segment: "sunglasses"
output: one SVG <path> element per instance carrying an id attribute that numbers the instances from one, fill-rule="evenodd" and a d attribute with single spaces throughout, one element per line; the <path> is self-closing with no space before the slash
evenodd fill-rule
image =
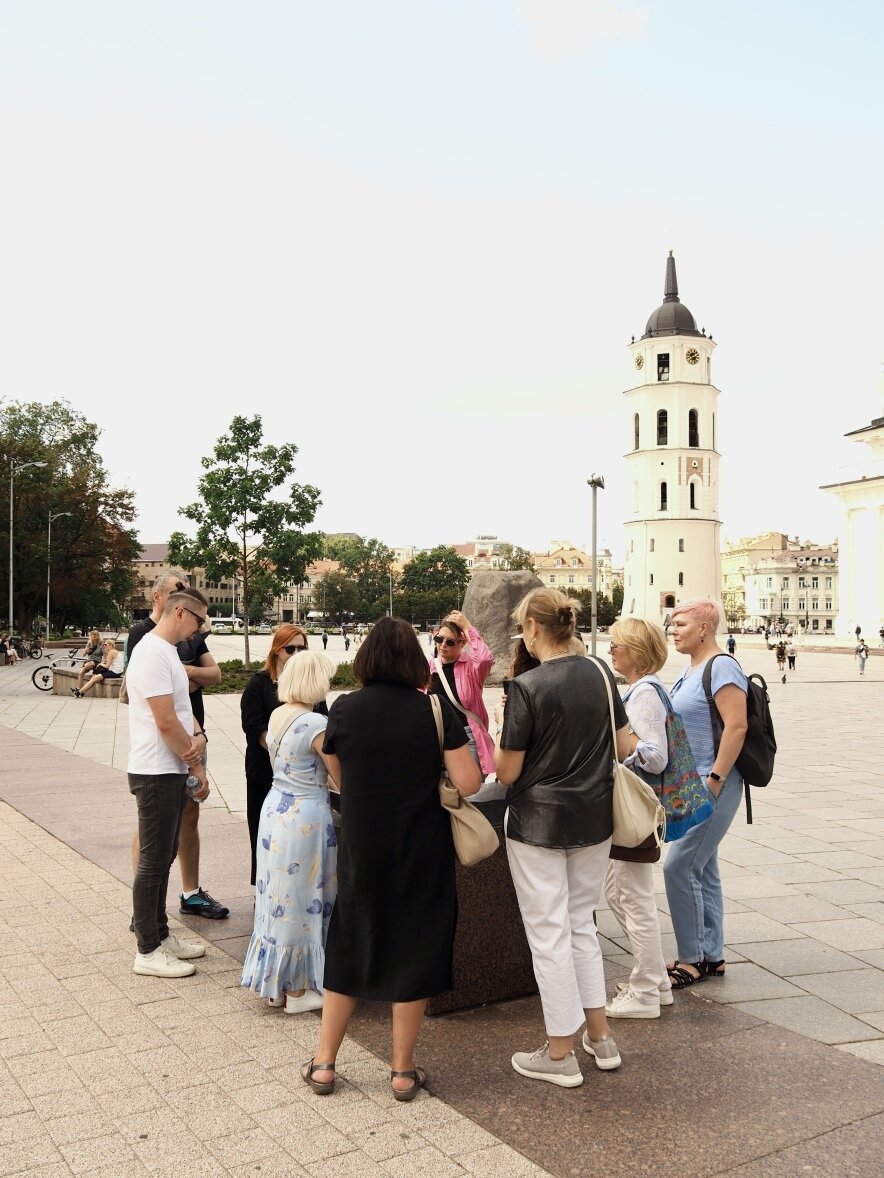
<path id="1" fill-rule="evenodd" d="M 452 648 L 458 645 L 459 641 L 454 639 L 441 637 L 433 637 L 434 644 L 438 646 L 444 646 L 447 648 Z"/>
<path id="2" fill-rule="evenodd" d="M 201 627 L 206 624 L 207 618 L 200 615 L 191 610 L 187 607 L 179 607 L 183 609 L 187 612 L 194 618 L 196 619 Z"/>
<path id="3" fill-rule="evenodd" d="M 289 655 L 293 655 L 300 651 L 307 649 L 305 645 L 287 645 L 282 649 Z"/>
<path id="4" fill-rule="evenodd" d="M 622 648 L 623 644 L 616 643 L 612 641 L 609 645 L 609 651 L 612 652 Z"/>

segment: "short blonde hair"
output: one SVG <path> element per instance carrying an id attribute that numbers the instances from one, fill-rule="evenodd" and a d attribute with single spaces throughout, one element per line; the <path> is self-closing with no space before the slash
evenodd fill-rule
<path id="1" fill-rule="evenodd" d="M 280 703 L 302 703 L 312 706 L 324 700 L 330 689 L 330 680 L 334 672 L 334 664 L 324 653 L 305 650 L 287 660 L 278 680 L 277 691 Z"/>
<path id="2" fill-rule="evenodd" d="M 665 634 L 659 625 L 640 618 L 628 616 L 616 622 L 612 627 L 610 633 L 613 642 L 626 648 L 630 655 L 637 671 L 644 675 L 656 673 L 666 662 L 668 653 Z"/>
<path id="3" fill-rule="evenodd" d="M 580 607 L 579 603 L 555 589 L 541 587 L 529 591 L 512 612 L 511 617 L 517 625 L 522 626 L 527 618 L 531 618 L 546 629 L 553 641 L 562 643 L 569 642 L 574 635 L 576 627 L 576 617 Z"/>
<path id="4" fill-rule="evenodd" d="M 715 635 L 720 625 L 720 612 L 715 602 L 707 599 L 695 599 L 680 604 L 671 612 L 671 621 L 683 614 L 688 614 L 699 624 L 705 623 Z"/>

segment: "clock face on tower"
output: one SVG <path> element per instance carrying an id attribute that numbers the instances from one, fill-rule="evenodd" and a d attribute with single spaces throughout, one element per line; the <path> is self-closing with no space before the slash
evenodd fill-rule
<path id="1" fill-rule="evenodd" d="M 636 354 L 634 362 L 637 369 L 641 370 L 644 364 L 644 358 L 642 354 Z"/>
<path id="2" fill-rule="evenodd" d="M 693 365 L 697 364 L 700 359 L 700 354 L 696 348 L 690 348 L 686 353 L 687 362 Z"/>

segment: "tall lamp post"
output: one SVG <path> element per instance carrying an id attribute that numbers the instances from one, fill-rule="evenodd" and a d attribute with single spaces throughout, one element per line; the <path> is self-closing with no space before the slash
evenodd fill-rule
<path id="1" fill-rule="evenodd" d="M 50 589 L 51 567 L 51 530 L 52 522 L 57 519 L 63 517 L 70 517 L 74 513 L 68 512 L 60 512 L 48 515 L 47 542 L 47 578 L 46 601 L 46 641 L 47 645 L 49 641 L 50 627 L 49 621 L 50 613 Z"/>
<path id="2" fill-rule="evenodd" d="M 10 634 L 14 633 L 13 604 L 13 525 L 14 506 L 13 491 L 15 475 L 30 467 L 46 467 L 49 463 L 42 461 L 29 462 L 17 465 L 13 459 L 10 463 L 9 519 L 9 572 L 8 625 Z"/>
<path id="3" fill-rule="evenodd" d="M 393 618 L 393 599 L 392 576 L 392 572 L 388 571 L 389 587 L 389 616 Z"/>
<path id="4" fill-rule="evenodd" d="M 591 655 L 596 656 L 597 624 L 598 603 L 597 596 L 598 570 L 597 543 L 597 491 L 606 487 L 603 475 L 593 473 L 587 481 L 592 490 L 592 574 L 591 597 Z"/>

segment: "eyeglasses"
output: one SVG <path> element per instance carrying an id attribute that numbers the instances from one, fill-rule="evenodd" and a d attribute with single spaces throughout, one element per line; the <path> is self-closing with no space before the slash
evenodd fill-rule
<path id="1" fill-rule="evenodd" d="M 200 627 L 206 624 L 207 618 L 200 615 L 191 610 L 187 607 L 181 606 L 181 608 L 190 614 L 194 618 L 198 621 Z"/>
<path id="2" fill-rule="evenodd" d="M 306 649 L 306 645 L 287 645 L 282 648 L 288 655 L 292 655 L 298 652 Z"/>
<path id="3" fill-rule="evenodd" d="M 613 653 L 615 651 L 622 648 L 623 644 L 611 642 L 609 645 L 609 651 Z"/>
<path id="4" fill-rule="evenodd" d="M 434 644 L 438 646 L 444 646 L 447 648 L 453 648 L 459 644 L 458 640 L 436 636 L 433 639 Z"/>

